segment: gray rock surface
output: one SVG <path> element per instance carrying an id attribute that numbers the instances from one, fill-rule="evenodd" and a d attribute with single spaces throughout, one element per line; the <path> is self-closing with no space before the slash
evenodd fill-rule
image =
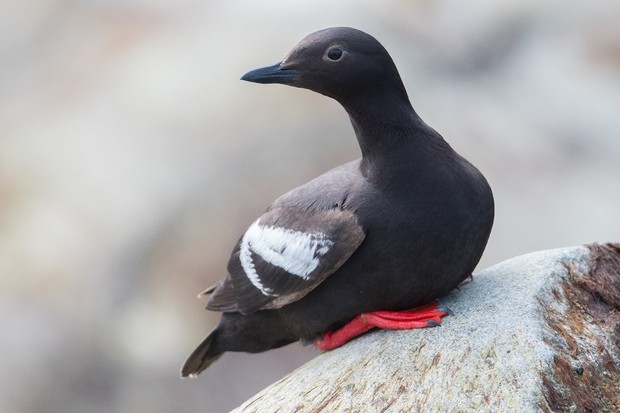
<path id="1" fill-rule="evenodd" d="M 408 331 L 374 331 L 336 350 L 321 355 L 256 395 L 234 411 L 244 412 L 491 412 L 620 411 L 620 244 L 593 245 L 541 251 L 513 258 L 485 270 L 474 276 L 474 280 L 440 301 L 453 310 L 454 316 L 444 318 L 442 327 Z"/>

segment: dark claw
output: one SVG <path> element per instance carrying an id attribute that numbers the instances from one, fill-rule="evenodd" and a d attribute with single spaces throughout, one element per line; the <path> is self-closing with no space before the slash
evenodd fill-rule
<path id="1" fill-rule="evenodd" d="M 459 287 L 473 282 L 473 274 L 472 274 L 468 276 L 455 288 L 460 289 Z"/>
<path id="2" fill-rule="evenodd" d="M 446 313 L 451 316 L 455 315 L 454 314 L 452 310 L 447 307 L 439 307 L 438 306 L 437 311 Z"/>
<path id="3" fill-rule="evenodd" d="M 436 327 L 441 326 L 441 324 L 433 320 L 428 320 L 426 324 L 427 324 L 428 327 Z"/>

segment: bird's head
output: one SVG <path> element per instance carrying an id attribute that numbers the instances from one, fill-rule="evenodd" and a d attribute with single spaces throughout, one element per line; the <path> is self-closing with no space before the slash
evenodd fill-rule
<path id="1" fill-rule="evenodd" d="M 359 30 L 346 27 L 336 27 L 317 31 L 307 36 L 292 49 L 281 62 L 274 65 L 253 70 L 243 75 L 242 80 L 259 83 L 279 83 L 311 90 L 333 98 L 344 104 L 349 100 L 358 98 L 362 95 L 373 96 L 379 93 L 395 94 L 407 100 L 407 95 L 395 65 L 385 48 L 373 37 Z"/>

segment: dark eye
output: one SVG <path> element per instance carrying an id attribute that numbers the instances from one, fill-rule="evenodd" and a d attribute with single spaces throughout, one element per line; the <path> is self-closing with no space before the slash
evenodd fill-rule
<path id="1" fill-rule="evenodd" d="M 343 51 L 340 49 L 335 47 L 330 49 L 327 52 L 327 56 L 330 60 L 334 61 L 338 61 L 342 56 L 343 55 Z"/>

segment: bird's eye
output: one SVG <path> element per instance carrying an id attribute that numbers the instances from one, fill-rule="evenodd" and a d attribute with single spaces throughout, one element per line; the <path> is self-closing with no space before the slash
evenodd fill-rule
<path id="1" fill-rule="evenodd" d="M 333 61 L 339 61 L 343 54 L 343 52 L 340 48 L 334 47 L 327 51 L 327 58 Z"/>

